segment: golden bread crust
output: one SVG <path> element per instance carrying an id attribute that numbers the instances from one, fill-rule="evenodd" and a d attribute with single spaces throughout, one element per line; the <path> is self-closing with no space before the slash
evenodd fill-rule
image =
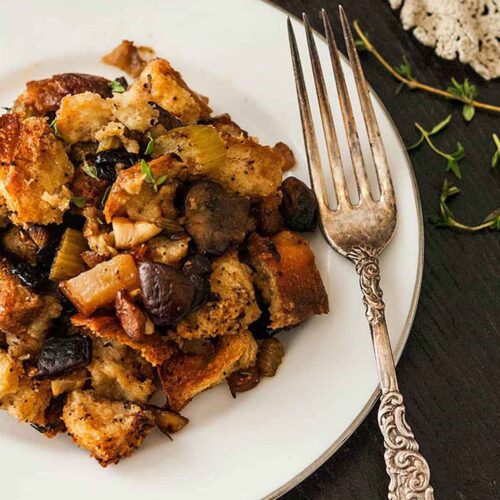
<path id="1" fill-rule="evenodd" d="M 201 355 L 187 354 L 179 351 L 170 358 L 159 370 L 160 377 L 167 396 L 168 403 L 171 410 L 179 412 L 194 396 L 222 382 L 232 373 L 238 370 L 245 369 L 255 363 L 258 347 L 252 335 L 247 329 L 238 333 L 219 338 L 214 356 L 207 358 Z"/>
<path id="2" fill-rule="evenodd" d="M 0 116 L 0 192 L 3 196 L 9 210 L 13 213 L 11 218 L 15 224 L 38 224 L 61 223 L 63 214 L 69 206 L 71 193 L 67 186 L 73 175 L 74 169 L 61 143 L 57 139 L 44 119 L 33 117 L 22 121 L 18 115 L 9 114 Z"/>
<path id="3" fill-rule="evenodd" d="M 207 338 L 240 332 L 246 328 L 259 317 L 260 311 L 257 305 L 252 280 L 252 271 L 248 266 L 240 262 L 236 252 L 229 252 L 216 260 L 212 265 L 212 273 L 210 277 L 210 284 L 211 292 L 217 296 L 217 300 L 210 301 L 197 311 L 193 312 L 179 322 L 175 331 L 176 335 L 185 339 L 192 339 Z"/>
<path id="4" fill-rule="evenodd" d="M 153 415 L 151 411 L 143 409 L 138 405 L 133 403 L 113 401 L 96 396 L 93 391 L 74 391 L 69 395 L 63 410 L 62 418 L 69 434 L 78 446 L 85 449 L 104 467 L 110 464 L 116 464 L 122 459 L 131 455 L 134 450 L 138 448 L 155 423 Z"/>
<path id="5" fill-rule="evenodd" d="M 71 322 L 74 326 L 84 328 L 83 332 L 95 337 L 106 340 L 115 341 L 125 345 L 139 352 L 143 358 L 154 366 L 161 365 L 173 354 L 173 347 L 157 335 L 153 334 L 145 336 L 144 340 L 140 342 L 136 341 L 129 337 L 121 327 L 116 317 L 108 315 L 96 315 L 92 317 L 88 317 L 82 314 L 78 314 L 71 317 Z"/>
<path id="6" fill-rule="evenodd" d="M 263 237 L 255 233 L 250 238 L 248 247 L 250 262 L 256 273 L 256 284 L 261 291 L 263 296 L 270 305 L 271 325 L 272 329 L 288 328 L 299 324 L 314 314 L 325 314 L 329 312 L 328 298 L 320 275 L 316 267 L 314 256 L 307 241 L 301 236 L 290 231 L 283 231 L 272 237 Z"/>

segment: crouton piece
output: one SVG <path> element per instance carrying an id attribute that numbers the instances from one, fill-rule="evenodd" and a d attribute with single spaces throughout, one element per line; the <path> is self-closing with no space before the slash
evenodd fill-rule
<path id="1" fill-rule="evenodd" d="M 68 95 L 73 95 L 82 93 L 87 91 L 99 94 L 102 98 L 111 97 L 112 93 L 107 79 L 102 77 L 84 74 L 72 73 L 56 74 L 50 78 L 34 81 L 28 81 L 26 85 L 26 89 L 16 100 L 14 104 L 13 111 L 21 114 L 27 117 L 32 116 L 43 116 L 50 112 L 57 111 L 63 98 Z"/>
<path id="2" fill-rule="evenodd" d="M 138 353 L 130 348 L 115 341 L 95 339 L 93 343 L 93 360 L 89 368 L 92 386 L 96 395 L 115 400 L 123 400 L 146 404 L 156 389 L 153 379 L 155 374 L 152 366 L 140 357 Z"/>
<path id="3" fill-rule="evenodd" d="M 254 198 L 268 196 L 277 192 L 282 180 L 282 172 L 285 161 L 284 157 L 268 146 L 262 146 L 251 138 L 224 136 L 227 156 L 223 168 L 210 172 L 209 176 L 224 186 L 242 195 Z"/>
<path id="4" fill-rule="evenodd" d="M 294 155 L 292 151 L 286 144 L 282 142 L 278 142 L 272 148 L 274 152 L 282 156 L 283 160 L 282 167 L 282 171 L 283 173 L 289 170 L 294 167 L 296 163 Z"/>
<path id="5" fill-rule="evenodd" d="M 143 87 L 139 87 L 132 85 L 126 92 L 114 94 L 113 98 L 111 101 L 114 117 L 130 130 L 144 132 L 151 127 L 157 124 L 160 115 L 159 111 L 150 104 L 151 98 L 149 94 L 145 92 Z"/>
<path id="6" fill-rule="evenodd" d="M 46 332 L 52 320 L 60 315 L 61 307 L 55 298 L 51 296 L 40 296 L 21 283 L 19 279 L 10 271 L 8 262 L 4 258 L 0 263 L 0 328 L 5 334 L 9 353 L 15 357 L 31 357 L 39 352 L 43 344 Z"/>
<path id="7" fill-rule="evenodd" d="M 12 226 L 2 234 L 1 239 L 2 247 L 8 254 L 13 255 L 33 265 L 35 265 L 36 254 L 39 249 L 38 245 L 31 238 L 26 230 L 18 226 Z"/>
<path id="8" fill-rule="evenodd" d="M 0 400 L 6 396 L 16 392 L 18 388 L 20 380 L 23 375 L 23 370 L 22 363 L 11 356 L 6 352 L 0 349 Z"/>
<path id="9" fill-rule="evenodd" d="M 9 214 L 10 216 L 10 214 L 4 198 L 0 192 L 0 228 L 4 228 L 7 227 L 10 222 Z"/>
<path id="10" fill-rule="evenodd" d="M 179 237 L 171 238 L 164 236 L 157 236 L 148 241 L 147 246 L 146 258 L 156 262 L 176 267 L 180 264 L 181 260 L 185 258 L 188 253 L 190 237 L 182 233 Z"/>
<path id="11" fill-rule="evenodd" d="M 174 204 L 174 200 L 177 184 L 168 181 L 156 189 L 151 183 L 146 182 L 145 176 L 141 170 L 141 163 L 128 169 L 121 171 L 112 187 L 105 204 L 104 214 L 108 223 L 116 216 L 125 216 L 136 221 L 146 221 L 168 230 L 173 228 L 178 232 L 181 228 L 175 221 L 177 214 Z M 168 156 L 164 156 L 150 162 L 151 171 L 155 179 L 165 175 L 169 176 L 171 170 L 177 167 L 178 161 Z"/>
<path id="12" fill-rule="evenodd" d="M 250 238 L 248 247 L 250 263 L 256 272 L 255 283 L 261 292 L 265 301 L 270 304 L 271 329 L 288 328 L 299 324 L 314 314 L 325 314 L 329 312 L 328 299 L 321 277 L 316 267 L 314 256 L 307 241 L 298 234 L 288 231 L 284 231 L 270 238 L 262 237 L 254 233 Z"/>
<path id="13" fill-rule="evenodd" d="M 152 411 L 142 409 L 139 405 L 133 403 L 113 401 L 99 397 L 92 391 L 74 391 L 69 395 L 63 411 L 63 420 L 70 435 L 78 446 L 85 449 L 104 467 L 110 464 L 116 464 L 123 458 L 130 456 L 135 449 L 140 445 L 155 423 Z"/>
<path id="14" fill-rule="evenodd" d="M 8 209 L 13 213 L 11 217 L 15 224 L 36 223 L 40 224 L 61 223 L 63 214 L 69 206 L 71 193 L 65 184 L 70 182 L 73 175 L 73 166 L 69 160 L 61 142 L 57 140 L 45 119 L 32 117 L 22 121 L 17 115 L 7 114 L 0 117 L 0 192 L 5 199 Z"/>
<path id="15" fill-rule="evenodd" d="M 132 84 L 131 89 L 136 89 L 147 96 L 148 100 L 156 104 L 180 119 L 183 124 L 193 124 L 208 119 L 211 113 L 211 108 L 206 104 L 207 99 L 202 97 L 190 89 L 176 70 L 174 70 L 168 61 L 164 59 L 155 59 L 148 63 L 136 81 Z"/>
<path id="16" fill-rule="evenodd" d="M 117 319 L 113 316 L 99 315 L 92 317 L 87 317 L 81 314 L 77 314 L 71 318 L 71 322 L 74 326 L 84 328 L 83 333 L 86 333 L 93 337 L 100 338 L 105 340 L 116 341 L 129 347 L 139 352 L 143 358 L 154 366 L 160 365 L 172 355 L 173 349 L 171 345 L 155 334 L 146 335 L 143 341 L 138 342 L 129 337 L 121 327 Z"/>
<path id="17" fill-rule="evenodd" d="M 81 167 L 75 169 L 75 173 L 71 184 L 70 189 L 75 197 L 83 198 L 86 204 L 92 207 L 99 206 L 102 198 L 107 188 L 108 184 L 107 180 L 95 179 L 86 174 Z"/>
<path id="18" fill-rule="evenodd" d="M 56 114 L 56 118 L 57 130 L 60 136 L 66 143 L 71 145 L 79 142 L 96 141 L 95 134 L 110 122 L 113 121 L 113 111 L 111 101 L 104 99 L 98 94 L 90 92 L 86 92 L 76 95 L 68 95 L 62 99 L 59 109 Z"/>
<path id="19" fill-rule="evenodd" d="M 233 137 L 237 139 L 244 139 L 248 137 L 248 132 L 244 130 L 237 124 L 232 120 L 230 115 L 228 113 L 216 116 L 210 119 L 207 123 L 213 125 L 222 137 Z"/>
<path id="20" fill-rule="evenodd" d="M 0 409 L 5 410 L 23 422 L 28 422 L 43 426 L 46 422 L 45 412 L 50 402 L 52 396 L 49 381 L 37 381 L 26 374 L 23 369 L 21 362 L 15 359 L 5 352 L 0 351 Z"/>
<path id="21" fill-rule="evenodd" d="M 99 143 L 96 151 L 99 152 L 106 151 L 112 149 L 118 149 L 123 146 L 127 152 L 137 154 L 139 154 L 140 146 L 138 141 L 127 136 L 125 126 L 121 123 L 114 121 L 107 124 L 107 125 L 95 133 L 95 138 Z"/>
<path id="22" fill-rule="evenodd" d="M 175 331 L 177 335 L 185 339 L 193 339 L 220 336 L 241 331 L 245 329 L 260 316 L 260 311 L 256 302 L 252 281 L 252 272 L 248 266 L 240 262 L 235 251 L 224 255 L 216 260 L 212 266 L 212 273 L 209 279 L 212 294 L 216 296 L 217 300 L 211 300 L 197 311 L 191 313 L 179 322 Z"/>
<path id="23" fill-rule="evenodd" d="M 65 393 L 80 389 L 83 387 L 89 378 L 89 374 L 87 369 L 83 368 L 63 375 L 57 378 L 51 380 L 51 390 L 54 397 L 57 397 Z"/>
<path id="24" fill-rule="evenodd" d="M 215 356 L 208 359 L 202 356 L 182 353 L 180 350 L 159 369 L 160 378 L 166 393 L 169 407 L 173 411 L 179 411 L 197 394 L 222 382 L 233 372 L 246 368 L 255 363 L 258 345 L 249 331 L 244 330 L 233 335 L 227 335 L 218 339 Z"/>
<path id="25" fill-rule="evenodd" d="M 118 68 L 127 73 L 134 78 L 137 78 L 145 67 L 148 61 L 155 57 L 155 53 L 154 50 L 146 46 L 136 46 L 132 41 L 124 40 L 109 53 L 102 57 L 102 62 Z"/>

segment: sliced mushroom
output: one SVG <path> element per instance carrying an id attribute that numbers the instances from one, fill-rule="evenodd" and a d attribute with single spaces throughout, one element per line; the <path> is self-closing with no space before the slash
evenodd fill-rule
<path id="1" fill-rule="evenodd" d="M 250 215 L 250 203 L 248 199 L 226 190 L 218 184 L 210 181 L 200 181 L 193 185 L 186 196 L 186 229 L 198 246 L 201 252 L 217 255 L 224 253 L 231 244 L 240 244 L 244 239 L 247 233 L 253 229 L 255 225 Z"/>

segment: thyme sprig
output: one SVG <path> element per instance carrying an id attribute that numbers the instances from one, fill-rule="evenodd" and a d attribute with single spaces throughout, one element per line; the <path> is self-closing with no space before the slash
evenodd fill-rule
<path id="1" fill-rule="evenodd" d="M 500 208 L 493 211 L 484 219 L 482 223 L 474 226 L 467 225 L 460 222 L 456 219 L 454 214 L 448 205 L 449 200 L 461 192 L 460 189 L 451 182 L 445 179 L 441 190 L 439 206 L 439 214 L 431 218 L 430 222 L 438 227 L 446 227 L 453 228 L 458 230 L 472 233 L 487 229 L 500 230 Z"/>
<path id="2" fill-rule="evenodd" d="M 85 157 L 83 158 L 82 169 L 85 174 L 92 178 L 96 180 L 100 180 L 97 174 L 97 169 L 95 166 L 88 163 Z"/>
<path id="3" fill-rule="evenodd" d="M 374 55 L 381 65 L 396 79 L 411 89 L 415 89 L 438 95 L 445 98 L 461 102 L 465 105 L 471 106 L 477 109 L 483 109 L 495 112 L 500 114 L 500 106 L 487 103 L 475 100 L 475 96 L 471 98 L 470 94 L 464 95 L 460 92 L 452 92 L 434 87 L 421 82 L 416 79 L 410 79 L 406 76 L 401 74 L 390 64 L 387 61 L 374 46 L 360 27 L 359 22 L 355 19 L 353 25 L 360 39 L 356 44 L 357 47 L 362 47 L 362 50 L 367 51 Z M 464 116 L 470 116 L 471 112 L 469 107 Z"/>
<path id="4" fill-rule="evenodd" d="M 141 171 L 145 176 L 145 181 L 153 186 L 154 190 L 157 191 L 159 186 L 160 186 L 167 180 L 167 176 L 165 175 L 156 178 L 153 173 L 149 164 L 146 160 L 142 159 L 141 162 Z"/>
<path id="5" fill-rule="evenodd" d="M 431 136 L 435 135 L 445 128 L 451 122 L 451 115 L 448 115 L 446 118 L 437 124 L 429 131 L 425 129 L 417 121 L 414 126 L 419 130 L 421 135 L 418 141 L 406 148 L 410 151 L 420 146 L 425 141 L 431 149 L 433 151 L 440 156 L 447 160 L 447 165 L 446 170 L 452 172 L 458 179 L 462 178 L 461 170 L 458 162 L 465 157 L 465 150 L 463 146 L 460 142 L 457 142 L 457 147 L 455 151 L 451 153 L 447 153 L 439 149 L 432 141 Z"/>
<path id="6" fill-rule="evenodd" d="M 473 104 L 474 99 L 477 95 L 477 90 L 476 86 L 470 83 L 467 77 L 461 85 L 456 79 L 452 77 L 451 80 L 452 85 L 447 87 L 447 91 L 455 96 L 464 103 L 462 110 L 463 118 L 467 121 L 471 121 L 475 114 L 475 108 Z"/>
<path id="7" fill-rule="evenodd" d="M 491 135 L 496 147 L 496 151 L 494 152 L 492 157 L 491 160 L 491 167 L 494 168 L 497 166 L 500 160 L 500 139 L 496 133 L 495 133 Z"/>

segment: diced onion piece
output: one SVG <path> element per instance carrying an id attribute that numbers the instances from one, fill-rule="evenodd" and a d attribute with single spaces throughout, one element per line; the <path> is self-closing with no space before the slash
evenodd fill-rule
<path id="1" fill-rule="evenodd" d="M 69 228 L 63 234 L 59 248 L 53 261 L 49 276 L 49 279 L 53 281 L 63 281 L 74 277 L 85 271 L 86 267 L 80 255 L 84 251 L 88 248 L 86 239 L 83 237 L 82 233 L 76 230 Z"/>
<path id="2" fill-rule="evenodd" d="M 223 167 L 226 159 L 226 149 L 223 140 L 213 126 L 205 125 L 189 125 L 191 126 L 179 127 L 171 130 L 154 140 L 153 155 L 155 157 L 170 153 L 174 153 L 180 157 L 185 163 L 197 170 L 199 174 L 205 174 Z"/>
<path id="3" fill-rule="evenodd" d="M 154 224 L 144 221 L 133 221 L 130 219 L 123 217 L 114 217 L 112 220 L 113 231 L 115 239 L 116 248 L 123 249 L 128 249 L 133 248 L 147 241 L 161 232 L 161 228 L 160 228 Z"/>
<path id="4" fill-rule="evenodd" d="M 97 265 L 93 268 L 80 274 L 72 279 L 65 281 L 60 284 L 61 289 L 69 299 L 77 308 L 80 312 L 88 316 L 101 307 L 112 304 L 118 291 L 124 289 L 129 291 L 139 288 L 140 284 L 137 267 L 132 256 L 128 254 L 120 254 L 109 260 Z"/>

